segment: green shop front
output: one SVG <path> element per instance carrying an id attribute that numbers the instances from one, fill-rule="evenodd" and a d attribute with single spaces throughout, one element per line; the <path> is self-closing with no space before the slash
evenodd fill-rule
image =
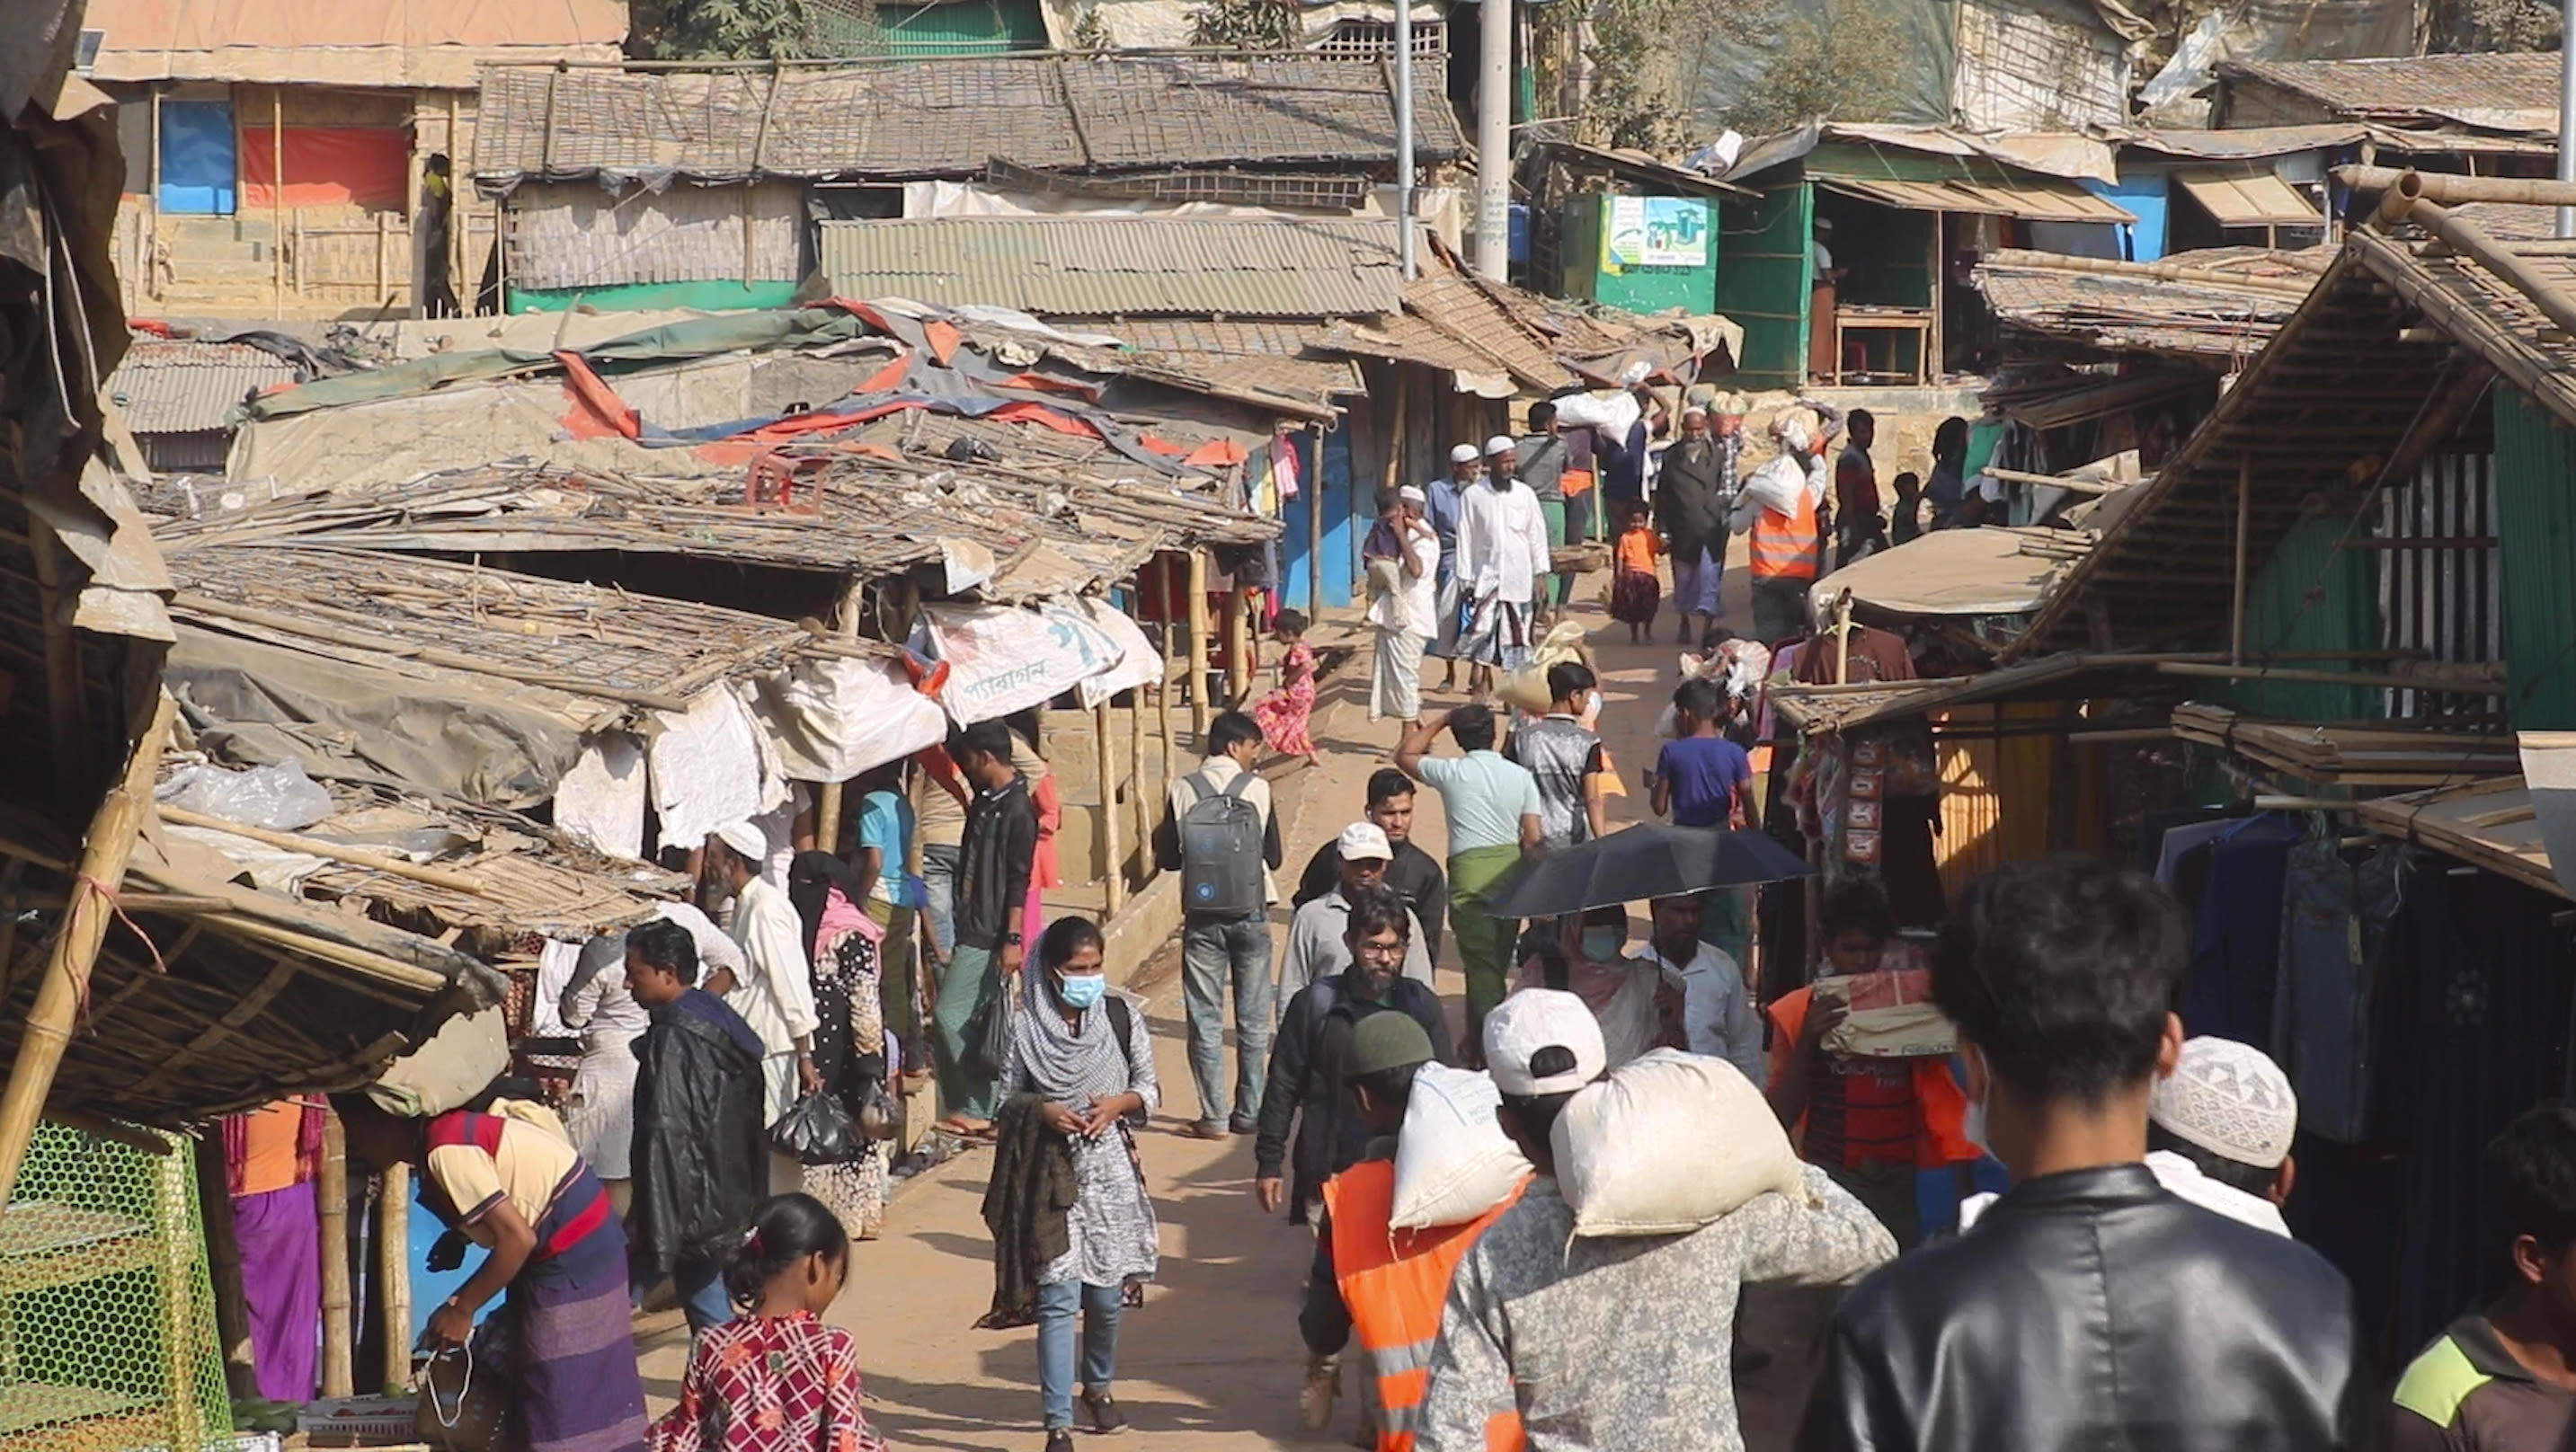
<path id="1" fill-rule="evenodd" d="M 2134 217 L 2073 181 L 2035 173 L 1979 156 L 1946 155 L 1868 143 L 1825 140 L 1803 155 L 1730 180 L 1753 194 L 1716 203 L 1725 259 L 1717 271 L 1714 307 L 1745 330 L 1739 373 L 1751 387 L 1798 387 L 1810 382 L 1921 385 L 1976 360 L 1982 306 L 1964 281 L 1977 255 L 2005 246 L 2116 256 L 2116 228 Z"/>

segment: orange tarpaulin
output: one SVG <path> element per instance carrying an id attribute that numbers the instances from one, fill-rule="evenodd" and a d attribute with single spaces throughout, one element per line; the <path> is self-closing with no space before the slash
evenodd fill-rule
<path id="1" fill-rule="evenodd" d="M 382 127 L 321 128 L 289 125 L 283 129 L 284 193 L 282 205 L 289 207 L 357 206 L 406 212 L 409 192 L 410 136 L 406 129 Z M 252 212 L 280 205 L 273 197 L 277 156 L 271 127 L 245 125 L 241 140 L 242 207 Z"/>

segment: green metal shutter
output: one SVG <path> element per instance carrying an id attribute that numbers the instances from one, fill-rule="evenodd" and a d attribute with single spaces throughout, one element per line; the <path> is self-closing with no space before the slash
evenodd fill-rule
<path id="1" fill-rule="evenodd" d="M 2576 434 L 2521 392 L 2498 385 L 2495 391 L 2495 475 L 2503 636 L 2510 690 L 2509 722 L 2517 730 L 2576 730 Z"/>
<path id="2" fill-rule="evenodd" d="M 1049 41 L 1037 0 L 954 0 L 950 2 L 921 5 L 895 4 L 877 6 L 884 54 L 901 57 L 978 55 L 1047 48 Z"/>
<path id="3" fill-rule="evenodd" d="M 2370 552 L 2337 547 L 2348 531 L 2349 515 L 2335 514 L 2303 518 L 2291 529 L 2272 558 L 2248 585 L 2245 640 L 2250 655 L 2364 651 L 2381 644 L 2375 566 Z M 2249 714 L 2303 721 L 2374 719 L 2385 715 L 2382 689 L 2298 682 L 2243 681 L 2223 692 L 2228 703 Z M 2351 661 L 2291 659 L 2284 666 L 2337 672 L 2356 669 Z"/>

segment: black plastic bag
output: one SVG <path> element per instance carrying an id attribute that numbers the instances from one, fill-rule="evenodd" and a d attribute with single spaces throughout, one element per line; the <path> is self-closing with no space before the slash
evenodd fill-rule
<path id="1" fill-rule="evenodd" d="M 979 999 L 963 1030 L 960 1064 L 967 1074 L 979 1079 L 998 1079 L 1003 1071 L 1008 1052 L 1011 1012 L 1008 992 L 998 974 Z"/>
<path id="2" fill-rule="evenodd" d="M 846 1164 L 860 1158 L 869 1147 L 840 1098 L 825 1090 L 802 1095 L 770 1130 L 772 1147 L 806 1165 Z"/>

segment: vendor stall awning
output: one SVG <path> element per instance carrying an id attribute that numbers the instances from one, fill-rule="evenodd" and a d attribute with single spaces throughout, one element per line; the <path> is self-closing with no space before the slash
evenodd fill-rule
<path id="1" fill-rule="evenodd" d="M 2131 213 L 2071 183 L 2022 177 L 2010 181 L 1961 179 L 1930 181 L 1819 175 L 1815 182 L 1836 192 L 1906 210 L 1960 212 L 2038 221 L 2093 223 L 2128 223 L 2137 220 Z"/>
<path id="2" fill-rule="evenodd" d="M 2224 227 L 2303 226 L 2320 224 L 2323 219 L 2317 207 L 2299 190 L 2270 171 L 2198 170 L 2177 173 L 2173 180 Z"/>

